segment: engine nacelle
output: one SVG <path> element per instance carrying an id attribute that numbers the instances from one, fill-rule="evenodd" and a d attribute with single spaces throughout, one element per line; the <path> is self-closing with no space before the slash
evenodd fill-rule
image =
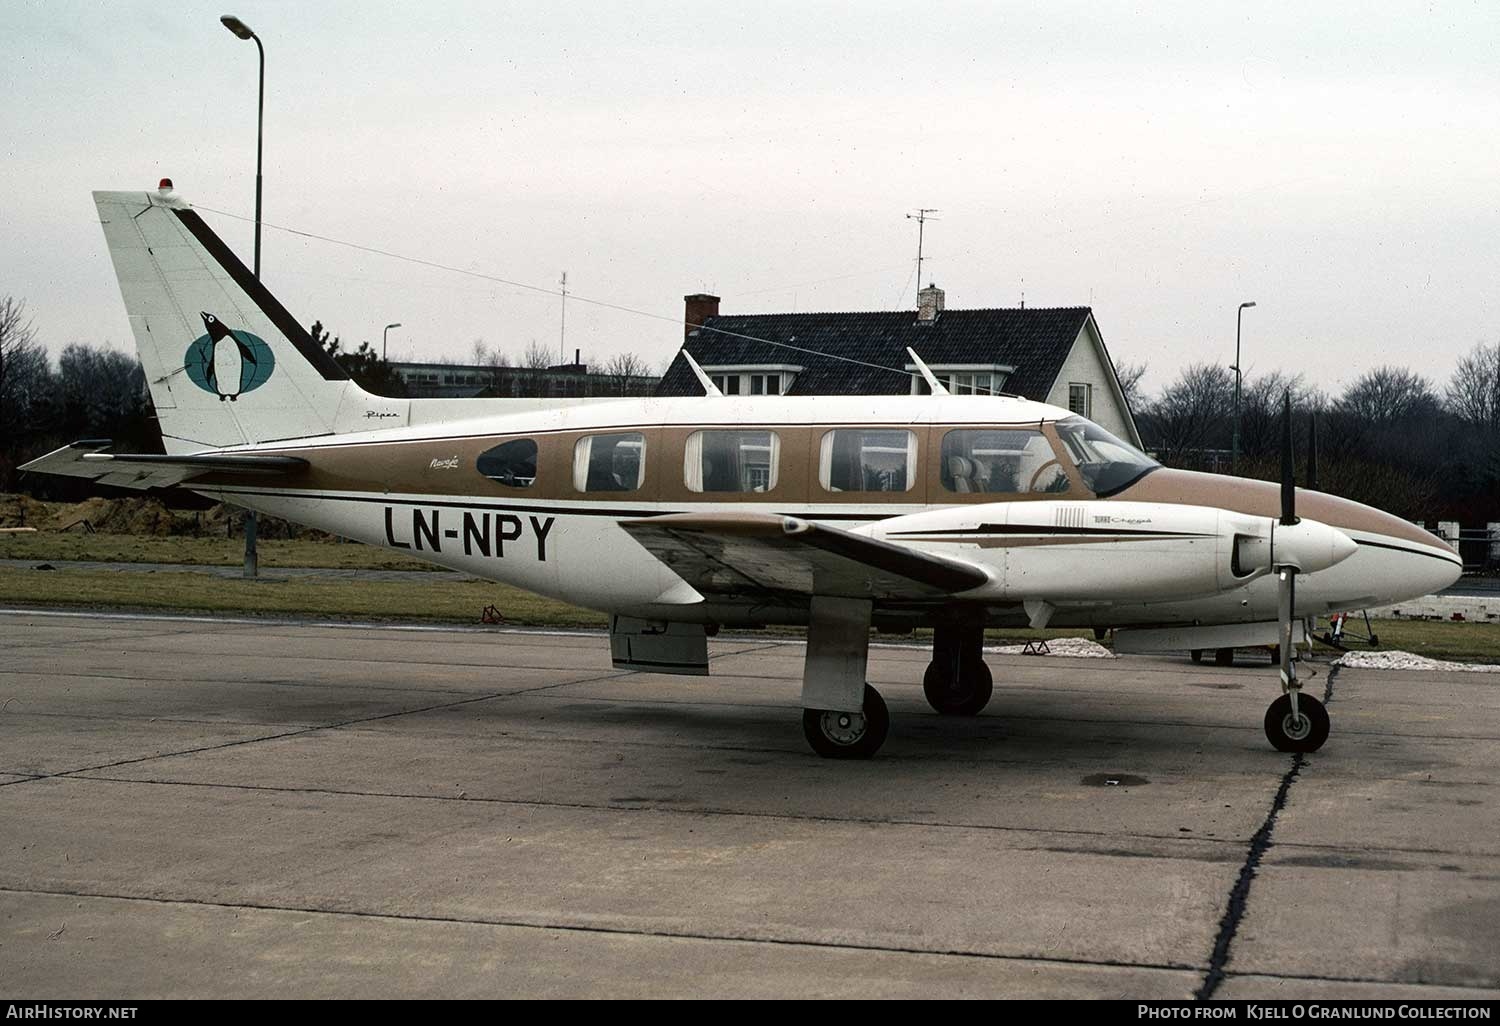
<path id="1" fill-rule="evenodd" d="M 858 533 L 974 562 L 989 570 L 994 582 L 971 593 L 972 597 L 1004 601 L 1033 600 L 1063 604 L 1172 601 L 1219 593 L 1245 584 L 1287 562 L 1308 573 L 1334 564 L 1354 552 L 1354 543 L 1337 530 L 1309 520 L 1286 528 L 1269 518 L 1248 516 L 1211 507 L 1152 503 L 1043 500 L 949 507 L 886 520 L 862 529 Z"/>

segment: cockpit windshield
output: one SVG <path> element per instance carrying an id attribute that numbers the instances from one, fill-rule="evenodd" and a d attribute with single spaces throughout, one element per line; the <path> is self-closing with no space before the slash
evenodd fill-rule
<path id="1" fill-rule="evenodd" d="M 1056 423 L 1058 435 L 1069 457 L 1074 461 L 1087 488 L 1099 496 L 1108 496 L 1122 490 L 1149 472 L 1159 468 L 1160 464 L 1092 422 L 1081 418 L 1070 418 Z"/>

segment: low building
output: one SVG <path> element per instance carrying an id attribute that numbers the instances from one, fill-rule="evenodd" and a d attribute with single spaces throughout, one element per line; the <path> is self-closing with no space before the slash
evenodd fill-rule
<path id="1" fill-rule="evenodd" d="M 624 375 L 592 371 L 584 363 L 562 364 L 542 369 L 508 366 L 436 363 L 391 362 L 391 370 L 403 383 L 409 396 L 415 398 L 525 397 L 644 396 L 652 395 L 661 379 L 648 375 Z"/>
<path id="2" fill-rule="evenodd" d="M 1140 446 L 1140 436 L 1092 311 L 1087 307 L 1058 308 L 946 309 L 944 291 L 932 285 L 920 291 L 918 311 L 721 315 L 719 297 L 704 294 L 686 295 L 684 350 L 692 356 L 725 394 L 757 395 L 894 394 L 928 392 L 927 384 L 906 352 L 909 346 L 953 394 L 1005 393 L 1044 402 L 1082 414 L 1123 439 Z M 663 396 L 700 395 L 703 389 L 680 353 L 662 378 L 656 393 Z"/>

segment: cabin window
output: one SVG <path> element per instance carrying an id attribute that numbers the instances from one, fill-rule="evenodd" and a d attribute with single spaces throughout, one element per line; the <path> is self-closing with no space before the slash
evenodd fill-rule
<path id="1" fill-rule="evenodd" d="M 1059 493 L 1069 490 L 1069 478 L 1045 436 L 1037 429 L 960 429 L 948 432 L 943 438 L 941 452 L 941 482 L 947 491 L 959 494 L 980 493 L 984 494 Z"/>
<path id="2" fill-rule="evenodd" d="M 477 458 L 476 465 L 480 474 L 500 484 L 514 488 L 529 488 L 534 484 L 537 471 L 538 445 L 533 439 L 515 439 L 500 444 L 484 452 Z"/>
<path id="3" fill-rule="evenodd" d="M 645 438 L 640 433 L 598 434 L 582 438 L 575 444 L 573 477 L 575 490 L 582 492 L 627 492 L 637 490 L 645 481 Z"/>
<path id="4" fill-rule="evenodd" d="M 847 428 L 824 433 L 820 447 L 819 482 L 827 491 L 906 492 L 914 486 L 917 461 L 917 439 L 913 432 L 904 430 Z"/>
<path id="5" fill-rule="evenodd" d="M 779 468 L 780 440 L 776 432 L 764 431 L 711 430 L 694 432 L 687 439 L 684 463 L 684 481 L 689 491 L 745 493 L 764 492 L 776 488 Z"/>

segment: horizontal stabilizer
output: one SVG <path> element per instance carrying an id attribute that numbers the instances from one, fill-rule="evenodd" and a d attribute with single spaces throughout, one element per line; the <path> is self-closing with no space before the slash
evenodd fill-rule
<path id="1" fill-rule="evenodd" d="M 101 484 L 132 489 L 143 489 L 173 487 L 206 474 L 279 475 L 297 473 L 307 468 L 309 462 L 298 457 L 259 453 L 210 453 L 191 455 L 132 454 L 105 452 L 113 442 L 107 440 L 86 440 L 72 443 L 27 463 L 19 470 L 89 479 Z"/>
<path id="2" fill-rule="evenodd" d="M 742 594 L 769 592 L 850 597 L 897 601 L 928 601 L 967 591 L 989 582 L 988 574 L 977 565 L 785 516 L 771 514 L 729 513 L 721 514 L 675 514 L 621 522 L 622 529 L 702 594 Z"/>

